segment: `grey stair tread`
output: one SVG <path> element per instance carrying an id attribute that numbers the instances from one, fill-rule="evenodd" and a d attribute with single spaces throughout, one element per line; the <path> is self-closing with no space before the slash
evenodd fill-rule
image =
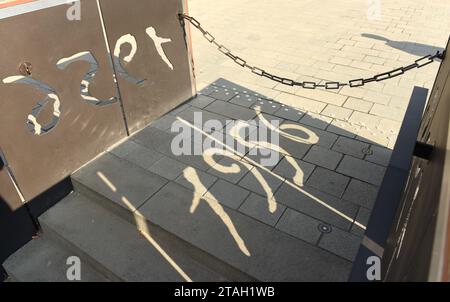
<path id="1" fill-rule="evenodd" d="M 202 201 L 194 213 L 190 212 L 193 196 L 192 192 L 175 183 L 169 183 L 138 210 L 149 221 L 158 225 L 201 249 L 260 281 L 347 281 L 352 266 L 351 262 L 303 241 L 299 240 L 258 221 L 229 208 L 223 207 L 233 223 L 246 248 L 240 247 L 224 223 L 206 202 Z M 247 249 L 251 256 L 245 255 Z"/>
<path id="2" fill-rule="evenodd" d="M 146 217 L 147 221 L 158 226 L 206 253 L 253 278 L 262 281 L 346 281 L 351 269 L 351 262 L 322 249 L 298 239 L 229 208 L 224 208 L 250 251 L 252 256 L 247 257 L 237 245 L 222 221 L 203 200 L 195 213 L 191 214 L 190 210 L 194 192 L 171 181 L 140 206 L 135 212 L 121 205 L 119 210 L 113 210 L 123 217 L 135 215 L 139 213 Z M 112 201 L 108 200 L 110 194 L 104 194 L 105 185 L 91 179 L 95 176 L 95 171 L 106 171 L 108 166 L 114 165 L 118 167 L 107 176 L 112 179 L 118 178 L 113 174 L 120 173 L 134 179 L 134 168 L 129 169 L 130 163 L 123 161 L 117 161 L 113 164 L 108 161 L 102 160 L 83 168 L 89 172 L 81 171 L 77 174 L 85 176 L 73 178 L 75 187 L 94 200 L 108 207 L 117 207 L 118 198 Z M 117 192 L 123 192 L 121 197 L 127 197 L 128 188 L 118 182 L 113 184 Z"/>
<path id="3" fill-rule="evenodd" d="M 50 230 L 93 259 L 123 281 L 185 281 L 189 279 L 196 281 L 225 281 L 222 277 L 194 261 L 179 251 L 173 248 L 169 241 L 160 242 L 156 239 L 157 247 L 136 230 L 135 226 L 117 216 L 79 193 L 74 192 L 40 217 L 40 222 L 44 228 Z M 170 256 L 165 258 L 164 254 Z"/>
<path id="4" fill-rule="evenodd" d="M 44 235 L 31 241 L 10 257 L 3 264 L 12 281 L 17 282 L 69 282 L 66 274 L 69 267 L 67 264 L 67 258 L 74 256 L 81 258 L 76 252 L 69 251 L 65 247 Z M 81 282 L 107 282 L 110 280 L 86 263 L 81 266 Z"/>

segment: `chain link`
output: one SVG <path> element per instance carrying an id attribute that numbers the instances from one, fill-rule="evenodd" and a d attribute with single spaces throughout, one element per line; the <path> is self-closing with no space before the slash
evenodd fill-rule
<path id="1" fill-rule="evenodd" d="M 200 22 L 193 17 L 183 14 L 179 14 L 180 20 L 187 20 L 192 25 L 200 31 L 206 40 L 217 47 L 219 51 L 232 60 L 240 66 L 248 69 L 255 74 L 264 77 L 281 84 L 289 86 L 299 86 L 305 89 L 312 89 L 321 88 L 329 90 L 339 89 L 342 87 L 347 86 L 351 88 L 364 86 L 367 83 L 384 81 L 390 79 L 403 75 L 404 73 L 417 68 L 421 68 L 434 62 L 435 59 L 439 59 L 443 60 L 445 56 L 445 51 L 442 52 L 438 51 L 433 55 L 427 55 L 417 60 L 413 63 L 409 65 L 376 75 L 370 78 L 362 78 L 351 80 L 347 83 L 339 82 L 327 82 L 323 84 L 308 81 L 300 82 L 287 78 L 282 77 L 269 73 L 262 69 L 248 64 L 246 60 L 234 54 L 227 48 L 223 45 L 217 42 L 216 38 L 202 27 Z"/>

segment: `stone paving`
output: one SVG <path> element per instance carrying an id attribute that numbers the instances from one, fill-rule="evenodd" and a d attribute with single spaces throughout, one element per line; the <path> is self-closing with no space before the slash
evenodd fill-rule
<path id="1" fill-rule="evenodd" d="M 286 157 L 292 156 L 299 162 L 304 175 L 302 187 L 356 219 L 356 223 L 350 223 L 308 200 L 308 196 L 300 194 L 284 183 L 276 188 L 275 195 L 287 208 L 275 227 L 348 259 L 352 259 L 357 245 L 357 237 L 364 233 L 362 226 L 367 222 L 400 128 L 414 86 L 432 88 L 439 64 L 435 63 L 384 82 L 371 83 L 359 88 L 345 87 L 335 91 L 309 90 L 281 85 L 255 75 L 236 65 L 207 42 L 199 32 L 193 29 L 192 37 L 198 87 L 205 95 L 251 108 L 258 102 L 253 92 L 278 104 L 270 114 L 301 125 L 315 132 L 320 138 L 319 142 L 307 149 L 294 147 Z M 313 81 L 323 83 L 329 81 L 341 81 L 370 76 L 412 63 L 418 58 L 444 48 L 450 35 L 450 1 L 412 0 L 381 1 L 325 0 L 321 1 L 301 0 L 274 1 L 268 0 L 235 0 L 223 1 L 189 0 L 189 12 L 219 41 L 248 62 L 272 73 L 299 81 Z M 332 234 L 333 240 L 318 239 L 305 230 L 306 219 L 301 218 L 303 214 L 338 227 L 340 231 Z M 244 92 L 244 99 L 221 98 L 224 90 L 233 86 L 222 85 L 223 79 L 242 86 L 252 92 Z M 271 171 L 292 181 L 292 167 L 284 159 Z M 248 205 L 239 209 L 249 215 L 262 218 L 253 206 L 257 199 L 253 192 L 249 198 Z M 370 4 L 380 3 L 380 15 L 373 15 Z M 345 242 L 346 248 L 340 249 L 335 246 Z M 211 92 L 211 83 L 219 88 Z M 273 225 L 273 220 L 265 219 L 266 223 Z"/>
<path id="2" fill-rule="evenodd" d="M 438 68 L 437 63 L 384 82 L 371 83 L 363 87 L 351 89 L 345 87 L 335 91 L 307 90 L 279 85 L 241 69 L 207 43 L 198 32 L 193 31 L 194 56 L 199 94 L 72 175 L 73 181 L 89 188 L 133 215 L 152 223 L 222 261 L 258 280 L 346 281 L 348 277 L 378 192 L 414 85 L 431 88 Z M 450 27 L 450 2 L 424 1 L 381 1 L 381 20 L 368 20 L 366 1 L 246 0 L 211 1 L 190 0 L 190 13 L 227 46 L 253 64 L 274 73 L 300 81 L 341 81 L 368 76 L 411 63 L 419 57 L 440 49 L 446 44 Z M 180 143 L 175 130 L 180 123 L 190 129 L 188 144 Z M 256 136 L 264 126 L 270 126 L 271 131 L 280 135 L 275 143 L 267 137 Z M 177 154 L 173 146 L 197 150 L 199 154 Z M 229 127 L 236 120 L 248 131 L 242 132 Z M 258 122 L 256 129 L 244 127 L 252 121 Z M 211 146 L 203 149 L 208 139 Z M 197 122 L 201 112 L 202 124 Z"/>
<path id="3" fill-rule="evenodd" d="M 166 184 L 160 181 L 156 184 L 160 192 L 176 184 L 180 185 L 206 200 L 214 200 L 223 206 L 226 212 L 235 211 L 351 262 L 355 256 L 388 161 L 389 155 L 388 149 L 368 140 L 362 141 L 321 129 L 322 121 L 306 111 L 285 105 L 244 87 L 220 78 L 200 91 L 197 97 L 164 116 L 110 152 L 119 157 L 125 159 L 166 180 Z M 279 147 L 266 145 L 267 140 L 253 140 L 246 136 L 242 144 L 251 143 L 243 154 L 235 145 L 225 144 L 231 147 L 228 154 L 215 154 L 212 160 L 208 160 L 208 151 L 198 155 L 175 155 L 172 144 L 176 136 L 171 126 L 176 120 L 185 122 L 194 129 L 202 125 L 195 124 L 194 116 L 202 112 L 203 123 L 212 120 L 220 121 L 224 126 L 232 121 L 266 120 L 278 123 Z M 263 159 L 274 154 L 266 153 L 251 154 L 252 147 L 257 149 L 272 148 L 279 158 L 270 164 L 263 164 Z M 139 195 L 130 199 L 138 202 L 133 204 L 139 211 L 160 197 L 154 196 L 146 203 Z M 233 135 L 228 128 L 210 133 L 220 140 Z M 191 134 L 194 139 L 196 131 L 201 133 L 202 143 L 209 135 L 205 129 L 197 129 Z M 105 156 L 96 161 L 96 170 L 101 160 L 110 162 L 114 159 Z M 125 187 L 118 178 L 112 182 L 121 189 Z M 132 172 L 141 181 L 147 182 L 146 177 Z M 268 205 L 272 201 L 278 206 L 272 212 Z M 119 169 L 108 164 L 104 170 Z M 200 142 L 193 140 L 191 148 Z M 218 143 L 217 148 L 223 147 Z"/>
<path id="4" fill-rule="evenodd" d="M 431 88 L 440 64 L 436 63 L 385 82 L 371 83 L 363 87 L 350 89 L 346 87 L 334 91 L 310 90 L 280 85 L 255 75 L 237 66 L 205 41 L 201 34 L 193 29 L 193 45 L 199 96 L 152 124 L 150 128 L 156 129 L 162 133 L 137 135 L 130 141 L 158 151 L 150 156 L 144 168 L 172 182 L 194 191 L 205 198 L 215 199 L 227 208 L 234 210 L 349 261 L 354 259 L 394 145 L 414 85 Z M 239 0 L 220 1 L 190 0 L 189 10 L 217 39 L 249 62 L 273 73 L 300 81 L 347 81 L 355 78 L 366 77 L 408 64 L 420 57 L 442 49 L 446 44 L 450 30 L 450 2 L 400 0 L 396 1 L 379 1 L 382 14 L 368 16 L 369 2 L 344 0 L 303 1 Z M 270 166 L 258 165 L 260 157 L 241 154 L 237 157 L 220 156 L 210 163 L 204 156 L 173 156 L 168 144 L 175 136 L 170 131 L 171 124 L 178 118 L 193 124 L 195 112 L 202 112 L 204 121 L 215 120 L 225 123 L 229 120 L 278 120 L 280 161 Z M 275 211 L 269 211 L 267 204 L 272 201 L 279 205 Z M 231 172 L 223 168 L 235 165 L 241 168 Z M 265 144 L 245 139 L 261 148 Z M 189 173 L 201 184 L 195 186 Z M 317 137 L 316 141 L 301 140 L 308 137 Z M 230 134 L 221 129 L 218 133 Z"/>
<path id="5" fill-rule="evenodd" d="M 195 17 L 221 42 L 252 65 L 257 65 L 269 72 L 300 81 L 314 81 L 321 82 L 337 80 L 346 82 L 351 79 L 369 76 L 408 64 L 420 57 L 445 47 L 450 33 L 450 1 L 414 0 L 379 1 L 329 0 L 318 1 L 302 0 L 273 1 L 269 0 L 233 0 L 225 1 L 189 0 L 189 13 Z M 200 89 L 221 78 L 237 83 L 284 104 L 303 109 L 315 114 L 313 126 L 363 141 L 368 140 L 389 148 L 393 147 L 414 85 L 431 88 L 439 65 L 434 64 L 382 83 L 373 83 L 360 88 L 343 88 L 338 91 L 315 91 L 281 85 L 259 77 L 239 67 L 209 44 L 200 33 L 194 30 L 192 36 L 198 85 Z M 381 5 L 381 14 L 378 21 L 375 15 L 369 13 L 377 2 Z"/>

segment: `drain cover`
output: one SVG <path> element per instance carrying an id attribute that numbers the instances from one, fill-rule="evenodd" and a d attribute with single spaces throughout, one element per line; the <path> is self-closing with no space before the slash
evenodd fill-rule
<path id="1" fill-rule="evenodd" d="M 320 232 L 327 234 L 332 232 L 332 230 L 331 226 L 323 224 L 320 224 L 319 227 L 318 226 Z"/>

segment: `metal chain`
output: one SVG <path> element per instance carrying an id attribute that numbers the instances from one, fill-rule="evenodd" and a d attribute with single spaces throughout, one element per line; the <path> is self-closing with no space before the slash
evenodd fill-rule
<path id="1" fill-rule="evenodd" d="M 323 84 L 308 81 L 300 82 L 287 78 L 282 77 L 269 73 L 262 69 L 248 64 L 246 60 L 234 54 L 227 48 L 223 45 L 217 42 L 216 38 L 202 27 L 199 21 L 192 17 L 185 14 L 179 14 L 180 20 L 186 20 L 201 32 L 206 40 L 217 47 L 220 52 L 231 59 L 240 66 L 248 69 L 255 74 L 264 77 L 276 82 L 289 86 L 299 86 L 306 89 L 311 89 L 322 88 L 331 90 L 340 88 L 346 86 L 353 88 L 354 87 L 361 87 L 368 83 L 384 81 L 404 74 L 404 73 L 416 68 L 421 68 L 434 62 L 435 59 L 439 59 L 443 60 L 445 56 L 445 51 L 442 52 L 438 51 L 433 55 L 427 55 L 415 61 L 411 64 L 404 67 L 397 68 L 390 71 L 378 74 L 370 78 L 360 78 L 352 80 L 346 83 L 336 81 L 332 82 L 327 82 Z"/>

